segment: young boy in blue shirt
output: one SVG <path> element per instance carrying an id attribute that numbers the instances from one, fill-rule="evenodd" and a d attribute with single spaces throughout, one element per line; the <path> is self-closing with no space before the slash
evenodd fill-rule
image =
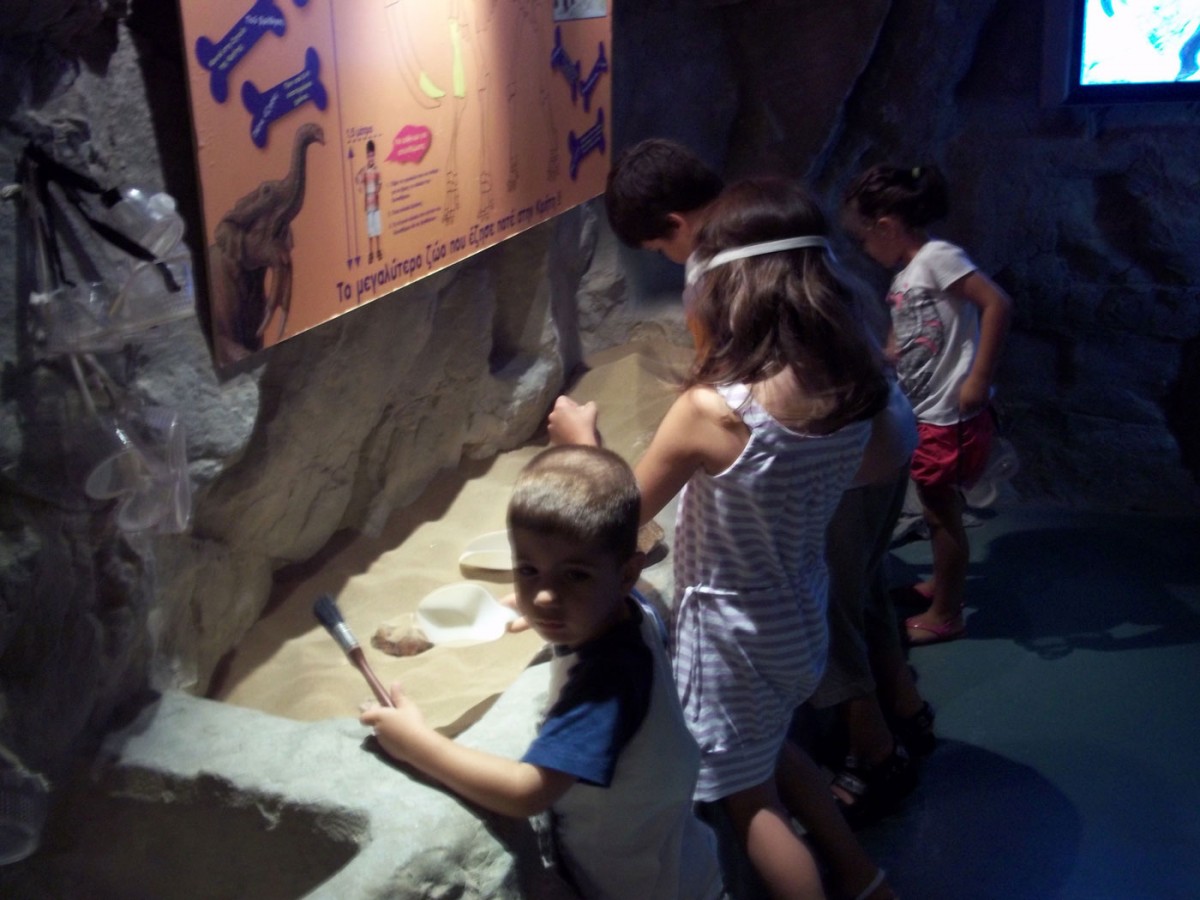
<path id="1" fill-rule="evenodd" d="M 550 810 L 558 855 L 564 870 L 584 897 L 622 899 L 635 897 L 704 900 L 722 895 L 713 835 L 693 814 L 692 797 L 699 766 L 699 751 L 685 724 L 656 620 L 631 595 L 645 558 L 636 548 L 641 497 L 631 469 L 619 456 L 602 448 L 567 446 L 542 451 L 519 475 L 508 510 L 518 612 L 553 648 L 548 710 L 534 741 L 521 760 L 510 760 L 457 744 L 429 727 L 398 685 L 392 687 L 394 710 L 375 705 L 361 715 L 387 752 L 484 808 L 510 816 L 531 816 Z"/>

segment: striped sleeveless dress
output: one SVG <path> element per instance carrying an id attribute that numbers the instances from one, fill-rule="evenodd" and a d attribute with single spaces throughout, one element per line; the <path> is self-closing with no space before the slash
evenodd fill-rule
<path id="1" fill-rule="evenodd" d="M 770 779 L 793 712 L 813 692 L 823 671 L 827 652 L 825 534 L 831 515 L 858 467 L 870 430 L 870 421 L 853 423 L 830 435 L 809 435 L 787 430 L 757 404 L 744 384 L 717 388 L 731 409 L 738 412 L 750 431 L 749 441 L 737 460 L 716 477 L 698 470 L 681 493 L 673 548 L 676 592 L 672 626 L 674 676 L 688 726 L 700 747 L 702 758 L 695 800 L 711 802 Z"/>

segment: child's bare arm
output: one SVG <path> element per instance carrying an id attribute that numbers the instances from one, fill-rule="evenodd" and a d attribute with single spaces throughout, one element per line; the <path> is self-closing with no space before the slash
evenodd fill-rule
<path id="1" fill-rule="evenodd" d="M 745 427 L 716 392 L 709 388 L 694 387 L 679 396 L 667 412 L 644 455 L 634 468 L 642 497 L 641 520 L 643 524 L 652 518 L 678 493 L 697 470 L 702 468 L 715 475 L 732 464 L 745 446 L 748 436 Z"/>
<path id="2" fill-rule="evenodd" d="M 398 685 L 392 685 L 391 693 L 395 708 L 372 705 L 361 714 L 360 722 L 373 728 L 381 745 L 389 755 L 414 767 L 466 799 L 494 812 L 515 817 L 525 817 L 545 811 L 575 783 L 575 778 L 564 773 L 497 756 L 458 744 L 428 726 L 418 708 Z"/>
<path id="3" fill-rule="evenodd" d="M 660 424 L 645 454 L 634 469 L 641 492 L 641 524 L 648 522 L 678 493 L 697 469 L 703 467 L 714 474 L 731 465 L 746 444 L 745 427 L 714 390 L 695 386 L 677 398 Z M 552 445 L 579 444 L 602 445 L 602 439 L 596 426 L 597 410 L 594 402 L 580 405 L 567 396 L 559 396 L 547 422 Z"/>
<path id="4" fill-rule="evenodd" d="M 651 456 L 650 450 L 635 470 L 642 495 L 640 524 L 646 524 L 686 482 L 688 476 L 674 477 L 669 470 L 681 464 L 679 460 L 669 458 L 680 449 L 664 435 L 663 430 L 671 416 L 670 410 L 651 446 L 651 450 L 659 443 L 657 455 Z M 571 444 L 597 446 L 604 445 L 596 424 L 598 412 L 594 402 L 581 404 L 564 395 L 558 397 L 547 421 L 551 444 L 558 446 Z M 651 486 L 653 493 L 647 494 L 647 484 Z M 688 471 L 688 475 L 695 469 L 693 465 Z M 683 434 L 684 430 L 681 426 L 677 430 Z"/>
<path id="5" fill-rule="evenodd" d="M 987 405 L 998 364 L 1002 347 L 1010 325 L 1012 301 L 1004 291 L 982 272 L 974 271 L 951 285 L 951 292 L 977 307 L 980 314 L 980 337 L 973 366 L 960 391 L 959 403 L 961 412 L 968 417 Z"/>

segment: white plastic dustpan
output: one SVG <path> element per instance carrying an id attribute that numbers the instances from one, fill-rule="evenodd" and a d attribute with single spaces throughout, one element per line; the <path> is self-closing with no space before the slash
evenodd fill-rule
<path id="1" fill-rule="evenodd" d="M 460 566 L 485 570 L 510 571 L 512 567 L 511 550 L 507 531 L 495 531 L 477 537 L 470 541 L 459 557 Z"/>
<path id="2" fill-rule="evenodd" d="M 453 645 L 462 646 L 494 640 L 504 635 L 508 623 L 516 617 L 515 611 L 503 605 L 482 585 L 470 582 L 462 582 L 444 586 L 430 593 L 418 604 L 415 615 L 416 624 L 433 645 Z"/>

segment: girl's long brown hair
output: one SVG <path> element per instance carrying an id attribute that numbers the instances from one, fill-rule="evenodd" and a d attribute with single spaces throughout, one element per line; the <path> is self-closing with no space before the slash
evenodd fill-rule
<path id="1" fill-rule="evenodd" d="M 881 351 L 861 320 L 860 302 L 828 250 L 817 247 L 782 251 L 731 261 L 704 274 L 696 285 L 691 313 L 693 330 L 697 335 L 697 355 L 683 385 L 756 384 L 789 369 L 811 408 L 822 411 L 816 416 L 784 423 L 819 432 L 833 431 L 853 421 L 869 418 L 886 405 L 888 390 Z M 809 235 L 829 236 L 828 219 L 802 185 L 782 178 L 749 179 L 730 186 L 714 203 L 697 238 L 694 256 L 701 263 L 723 250 L 784 238 Z"/>

